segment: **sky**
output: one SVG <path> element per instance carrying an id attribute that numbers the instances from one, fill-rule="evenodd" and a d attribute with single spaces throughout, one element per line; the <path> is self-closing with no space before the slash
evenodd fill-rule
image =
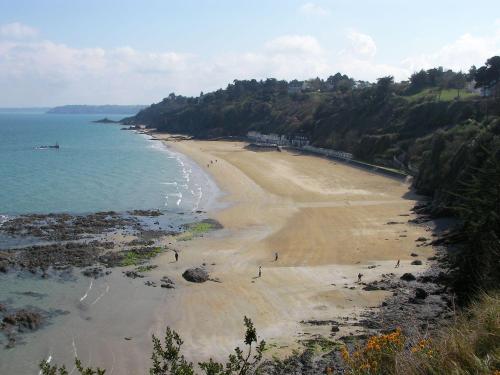
<path id="1" fill-rule="evenodd" d="M 283 0 L 0 0 L 0 107 L 54 106 L 68 104 L 148 104 L 159 101 L 172 92 L 183 95 L 197 95 L 224 87 L 235 79 L 292 79 L 325 78 L 338 72 L 352 76 L 356 79 L 373 81 L 382 76 L 393 75 L 397 81 L 407 79 L 413 72 L 437 66 L 466 71 L 473 65 L 480 66 L 491 56 L 500 54 L 500 0 L 453 1 L 447 0 L 320 0 L 315 1 Z"/>

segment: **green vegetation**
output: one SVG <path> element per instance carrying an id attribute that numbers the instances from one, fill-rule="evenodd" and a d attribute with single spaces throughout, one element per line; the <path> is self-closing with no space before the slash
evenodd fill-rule
<path id="1" fill-rule="evenodd" d="M 161 247 L 156 247 L 154 248 L 146 248 L 131 250 L 126 250 L 121 253 L 122 259 L 120 262 L 120 266 L 133 266 L 141 264 L 150 259 L 153 258 L 164 251 Z"/>
<path id="2" fill-rule="evenodd" d="M 454 251 L 450 252 L 449 260 L 452 267 L 452 283 L 461 303 L 465 303 L 479 291 L 497 289 L 500 284 L 500 204 L 500 118 L 493 118 L 479 123 L 471 121 L 447 130 L 435 133 L 419 146 L 423 148 L 423 160 L 420 167 L 420 172 L 415 180 L 415 186 L 421 192 L 435 197 L 427 210 L 437 216 L 453 216 L 460 219 L 461 224 L 458 230 L 450 240 L 456 243 Z"/>
<path id="3" fill-rule="evenodd" d="M 469 92 L 463 92 L 457 93 L 457 90 L 453 89 L 446 89 L 442 90 L 436 87 L 437 88 L 428 88 L 421 91 L 412 95 L 405 96 L 406 99 L 414 102 L 419 101 L 423 102 L 428 101 L 441 101 L 448 102 L 459 99 L 469 99 L 473 98 L 478 97 L 478 94 Z"/>
<path id="4" fill-rule="evenodd" d="M 244 317 L 244 323 L 246 330 L 244 339 L 245 349 L 235 348 L 234 353 L 230 355 L 226 363 L 221 363 L 214 361 L 210 358 L 209 361 L 197 363 L 199 367 L 204 375 L 246 375 L 258 373 L 266 343 L 263 341 L 258 342 L 256 330 L 250 318 Z M 150 375 L 194 375 L 195 371 L 193 363 L 187 361 L 181 353 L 181 349 L 183 342 L 178 333 L 167 327 L 163 344 L 154 334 L 152 337 L 153 344 L 152 365 L 149 371 Z M 69 374 L 65 366 L 51 365 L 45 361 L 41 361 L 40 367 L 42 375 L 67 375 Z M 80 375 L 104 375 L 107 371 L 102 369 L 83 368 L 80 361 L 75 359 L 76 367 Z"/>
<path id="5" fill-rule="evenodd" d="M 330 352 L 334 349 L 340 347 L 340 343 L 321 336 L 319 337 L 300 341 L 300 343 L 304 345 L 306 349 L 315 352 Z"/>
<path id="6" fill-rule="evenodd" d="M 210 219 L 205 219 L 201 221 L 193 223 L 185 224 L 184 227 L 185 231 L 177 236 L 177 240 L 182 241 L 187 241 L 192 239 L 195 237 L 200 236 L 210 231 L 222 228 L 221 224 L 214 220 Z"/>

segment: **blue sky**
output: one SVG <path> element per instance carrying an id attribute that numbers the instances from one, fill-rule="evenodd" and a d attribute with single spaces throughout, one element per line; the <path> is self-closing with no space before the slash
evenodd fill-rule
<path id="1" fill-rule="evenodd" d="M 486 0 L 471 1 L 339 0 L 298 1 L 292 0 L 242 1 L 188 0 L 120 1 L 70 0 L 0 0 L 0 86 L 9 89 L 0 91 L 0 106 L 47 106 L 71 103 L 103 104 L 108 103 L 149 103 L 160 100 L 171 92 L 190 95 L 223 87 L 234 79 L 277 77 L 281 79 L 326 77 L 340 70 L 358 79 L 371 80 L 389 74 L 403 80 L 415 70 L 441 65 L 455 69 L 468 69 L 472 64 L 481 65 L 487 57 L 500 53 L 500 1 Z"/>

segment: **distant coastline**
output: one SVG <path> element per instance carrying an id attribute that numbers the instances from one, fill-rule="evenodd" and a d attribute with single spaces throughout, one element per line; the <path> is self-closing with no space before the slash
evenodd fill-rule
<path id="1" fill-rule="evenodd" d="M 58 106 L 47 110 L 46 113 L 55 114 L 122 114 L 135 114 L 147 106 L 145 105 L 65 105 L 63 106 Z"/>

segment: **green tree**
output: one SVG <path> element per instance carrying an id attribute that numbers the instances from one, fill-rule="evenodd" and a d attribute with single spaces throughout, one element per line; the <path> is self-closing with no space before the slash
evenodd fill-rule
<path id="1" fill-rule="evenodd" d="M 375 89 L 375 94 L 377 102 L 378 101 L 382 101 L 386 99 L 393 92 L 394 88 L 394 77 L 392 76 L 388 76 L 377 79 L 377 83 Z"/>
<path id="2" fill-rule="evenodd" d="M 489 89 L 497 85 L 500 81 L 500 56 L 493 56 L 486 61 L 485 65 L 476 70 L 475 76 L 476 84 L 476 88 L 485 88 Z M 496 93 L 495 96 L 498 96 L 498 88 Z"/>

